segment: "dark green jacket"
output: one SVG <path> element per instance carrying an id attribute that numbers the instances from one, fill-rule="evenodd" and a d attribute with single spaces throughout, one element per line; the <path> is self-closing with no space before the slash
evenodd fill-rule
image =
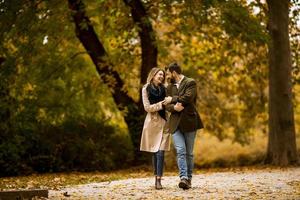
<path id="1" fill-rule="evenodd" d="M 204 127 L 201 119 L 196 109 L 197 89 L 195 80 L 190 78 L 184 77 L 178 89 L 175 84 L 169 84 L 167 88 L 167 92 L 166 96 L 172 96 L 172 100 L 170 104 L 166 105 L 166 108 L 171 114 L 167 124 L 168 132 L 173 133 L 178 129 L 183 132 L 188 132 L 195 131 Z M 174 106 L 176 102 L 180 102 L 185 108 L 180 112 L 174 111 Z"/>

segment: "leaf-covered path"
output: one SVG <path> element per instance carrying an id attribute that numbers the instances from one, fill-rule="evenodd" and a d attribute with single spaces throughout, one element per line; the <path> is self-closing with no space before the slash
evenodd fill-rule
<path id="1" fill-rule="evenodd" d="M 154 189 L 154 178 L 138 178 L 115 181 L 95 183 L 67 187 L 57 190 L 50 190 L 49 195 L 49 199 L 284 199 L 300 199 L 300 168 L 289 168 L 287 169 L 265 169 L 241 171 L 219 172 L 214 172 L 194 175 L 193 182 L 193 188 L 185 191 L 177 187 L 179 179 L 175 176 L 164 177 L 162 182 L 164 189 L 159 191 Z"/>

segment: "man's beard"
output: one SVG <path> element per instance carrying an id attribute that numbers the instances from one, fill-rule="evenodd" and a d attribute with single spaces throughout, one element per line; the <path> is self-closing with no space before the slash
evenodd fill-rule
<path id="1" fill-rule="evenodd" d="M 175 84 L 175 79 L 171 77 L 167 77 L 167 83 L 170 84 Z"/>
<path id="2" fill-rule="evenodd" d="M 170 83 L 175 84 L 176 83 L 174 78 L 173 77 L 169 78 L 170 82 Z"/>

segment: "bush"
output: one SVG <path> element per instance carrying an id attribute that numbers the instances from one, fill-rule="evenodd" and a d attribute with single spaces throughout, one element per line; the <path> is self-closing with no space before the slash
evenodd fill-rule
<path id="1" fill-rule="evenodd" d="M 21 136 L 12 136 L 5 141 L 1 139 L 0 148 L 0 176 L 5 176 L 16 175 L 23 172 L 24 173 L 25 168 L 26 170 L 26 166 L 25 164 L 21 162 L 25 149 L 22 147 L 21 143 L 23 139 Z"/>
<path id="2" fill-rule="evenodd" d="M 0 176 L 13 175 L 18 175 L 26 173 L 37 172 L 47 172 L 70 171 L 74 170 L 78 171 L 109 170 L 126 167 L 132 161 L 133 155 L 133 149 L 129 136 L 122 131 L 114 127 L 92 119 L 69 119 L 57 126 L 37 124 L 35 130 L 27 131 L 21 130 L 16 134 L 20 139 L 10 139 L 0 144 Z"/>

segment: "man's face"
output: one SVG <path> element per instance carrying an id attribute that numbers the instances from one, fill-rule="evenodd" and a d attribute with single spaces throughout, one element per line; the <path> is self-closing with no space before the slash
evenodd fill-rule
<path id="1" fill-rule="evenodd" d="M 168 69 L 166 72 L 166 78 L 169 83 L 175 83 L 174 73 L 173 75 L 174 71 L 172 74 Z"/>

